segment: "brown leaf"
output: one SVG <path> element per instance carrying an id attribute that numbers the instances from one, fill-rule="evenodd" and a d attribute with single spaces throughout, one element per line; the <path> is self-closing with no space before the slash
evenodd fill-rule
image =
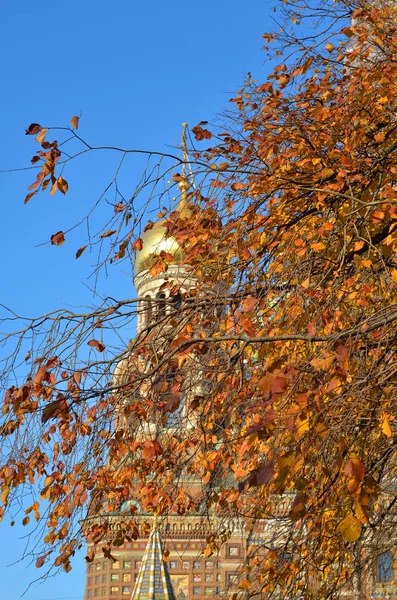
<path id="1" fill-rule="evenodd" d="M 61 231 L 60 231 L 51 236 L 51 244 L 54 245 L 61 246 L 65 241 L 65 237 L 63 232 Z"/>
<path id="2" fill-rule="evenodd" d="M 212 134 L 209 130 L 205 129 L 204 129 L 199 125 L 196 126 L 192 128 L 192 132 L 195 136 L 196 140 L 200 141 L 204 139 L 209 139 L 208 140 L 212 138 Z"/>
<path id="3" fill-rule="evenodd" d="M 79 117 L 77 116 L 73 116 L 70 120 L 70 124 L 72 128 L 77 129 L 78 129 L 79 119 Z"/>
<path id="4" fill-rule="evenodd" d="M 107 231 L 100 236 L 100 238 L 106 238 L 111 236 L 115 233 L 116 233 L 117 230 L 109 230 Z"/>
<path id="5" fill-rule="evenodd" d="M 44 565 L 46 557 L 46 555 L 44 555 L 40 557 L 36 560 L 36 568 L 40 568 Z"/>
<path id="6" fill-rule="evenodd" d="M 135 250 L 141 251 L 143 247 L 143 242 L 141 238 L 139 238 L 133 242 L 130 249 Z"/>
<path id="7" fill-rule="evenodd" d="M 102 343 L 94 339 L 93 339 L 88 342 L 88 344 L 89 346 L 95 348 L 97 351 L 102 352 L 105 350 L 105 345 Z"/>
<path id="8" fill-rule="evenodd" d="M 65 195 L 68 190 L 68 184 L 66 180 L 65 180 L 60 176 L 59 178 L 58 176 L 57 183 L 58 189 Z"/>
<path id="9" fill-rule="evenodd" d="M 36 123 L 31 123 L 25 132 L 25 135 L 36 135 L 41 130 L 41 126 L 40 125 Z"/>
<path id="10" fill-rule="evenodd" d="M 87 247 L 87 245 L 80 247 L 76 253 L 76 259 L 78 259 L 83 253 Z"/>
<path id="11" fill-rule="evenodd" d="M 26 196 L 24 200 L 24 204 L 26 204 L 36 193 L 37 195 L 37 190 L 33 192 L 31 192 Z"/>
<path id="12" fill-rule="evenodd" d="M 119 202 L 114 205 L 114 211 L 116 214 L 123 211 L 124 210 L 124 206 L 123 202 Z"/>

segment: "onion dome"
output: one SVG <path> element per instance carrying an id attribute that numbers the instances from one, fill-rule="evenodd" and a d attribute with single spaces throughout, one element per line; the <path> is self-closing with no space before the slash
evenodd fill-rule
<path id="1" fill-rule="evenodd" d="M 183 252 L 175 238 L 169 232 L 164 220 L 155 223 L 152 228 L 148 229 L 141 235 L 142 245 L 142 250 L 136 250 L 135 257 L 134 270 L 136 275 L 150 268 L 156 263 L 161 252 L 165 252 L 173 256 L 172 264 L 180 264 L 183 258 Z M 177 208 L 184 216 L 188 216 L 189 212 L 186 207 L 187 195 L 190 185 L 186 177 L 179 182 L 178 186 L 181 191 L 181 197 Z"/>

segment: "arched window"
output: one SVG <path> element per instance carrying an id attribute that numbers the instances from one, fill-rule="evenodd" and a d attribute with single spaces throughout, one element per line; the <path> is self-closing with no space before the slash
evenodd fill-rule
<path id="1" fill-rule="evenodd" d="M 163 293 L 161 293 L 156 296 L 158 302 L 157 303 L 157 317 L 160 318 L 164 317 L 166 314 L 166 295 Z"/>
<path id="2" fill-rule="evenodd" d="M 153 314 L 152 313 L 152 304 L 151 297 L 147 294 L 144 298 L 144 308 L 145 322 L 145 326 L 147 326 L 151 323 Z"/>
<path id="3" fill-rule="evenodd" d="M 179 311 L 181 307 L 182 303 L 182 296 L 180 292 L 179 292 L 171 298 L 172 304 L 174 310 Z"/>
<path id="4" fill-rule="evenodd" d="M 394 576 L 393 553 L 389 551 L 381 554 L 378 558 L 377 564 L 378 576 L 378 581 L 381 583 L 386 583 L 390 582 L 394 580 Z"/>

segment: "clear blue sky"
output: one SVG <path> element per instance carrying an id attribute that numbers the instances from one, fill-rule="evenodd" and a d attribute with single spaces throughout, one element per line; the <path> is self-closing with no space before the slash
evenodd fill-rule
<path id="1" fill-rule="evenodd" d="M 271 0 L 205 0 L 190 2 L 180 0 L 137 2 L 129 0 L 80 0 L 37 2 L 22 0 L 3 0 L 0 39 L 2 93 L 0 97 L 1 121 L 0 170 L 26 166 L 36 149 L 32 138 L 24 137 L 24 130 L 32 121 L 45 125 L 66 125 L 72 115 L 83 113 L 79 131 L 90 143 L 159 150 L 180 144 L 181 122 L 186 121 L 192 126 L 202 120 L 211 120 L 228 106 L 228 100 L 241 84 L 247 71 L 259 79 L 264 79 L 269 69 L 261 49 L 263 32 L 272 28 Z M 84 231 L 73 232 L 62 247 L 41 246 L 54 232 L 67 229 L 73 222 L 73 215 L 94 200 L 112 173 L 114 162 L 107 163 L 109 156 L 97 154 L 63 175 L 69 180 L 70 192 L 65 196 L 44 194 L 23 205 L 27 187 L 34 179 L 32 172 L 0 173 L 1 223 L 0 302 L 25 315 L 37 315 L 64 304 L 77 305 L 94 301 L 86 286 L 94 258 L 87 253 L 75 262 L 74 253 L 84 242 Z M 23 555 L 25 530 L 18 526 L 10 529 L 7 518 L 0 528 L 0 595 L 3 600 L 17 600 L 40 573 L 27 561 L 8 566 Z M 25 600 L 81 600 L 84 592 L 84 562 L 82 556 L 75 559 L 71 574 L 57 576 L 31 586 L 24 596 Z M 100 292 L 115 297 L 131 297 L 131 279 L 116 265 L 109 278 L 100 281 Z M 130 177 L 132 190 L 139 175 L 133 168 L 123 179 Z"/>

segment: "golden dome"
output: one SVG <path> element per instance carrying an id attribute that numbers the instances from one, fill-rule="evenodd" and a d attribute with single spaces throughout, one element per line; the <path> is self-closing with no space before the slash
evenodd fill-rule
<path id="1" fill-rule="evenodd" d="M 173 256 L 171 263 L 180 263 L 183 257 L 183 252 L 175 238 L 169 235 L 165 222 L 162 220 L 155 223 L 152 228 L 144 232 L 141 237 L 143 243 L 142 250 L 136 251 L 135 256 L 134 270 L 136 275 L 143 271 L 151 268 L 156 262 L 161 252 L 163 251 Z M 191 213 L 186 207 L 186 198 L 187 192 L 190 186 L 189 182 L 185 178 L 180 181 L 178 185 L 181 192 L 181 198 L 179 203 L 177 209 L 185 218 Z"/>

